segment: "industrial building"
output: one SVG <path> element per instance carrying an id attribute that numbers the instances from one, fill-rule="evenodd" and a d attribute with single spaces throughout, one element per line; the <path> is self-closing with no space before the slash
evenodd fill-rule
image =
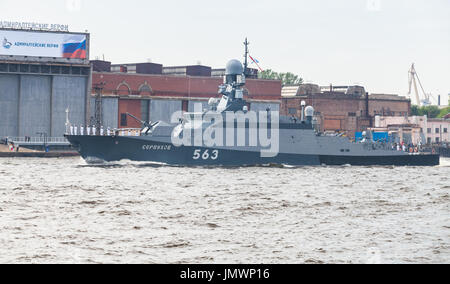
<path id="1" fill-rule="evenodd" d="M 389 116 L 395 116 L 404 117 L 409 115 L 411 111 L 411 101 L 407 98 L 396 95 L 378 94 L 368 94 L 363 86 L 332 86 L 322 87 L 312 84 L 305 84 L 297 86 L 287 86 L 283 87 L 282 92 L 281 115 L 289 115 L 300 116 L 301 108 L 301 102 L 304 101 L 315 108 L 315 115 L 319 126 L 322 131 L 344 132 L 350 137 L 354 137 L 356 132 L 362 131 L 374 126 L 374 120 L 376 115 Z"/>
<path id="2" fill-rule="evenodd" d="M 93 86 L 101 86 L 101 102 L 97 98 L 96 88 L 92 89 L 90 113 L 91 113 L 91 124 L 95 123 L 95 113 L 102 112 L 102 126 L 112 128 L 137 128 L 141 126 L 138 122 L 127 116 L 127 112 L 146 121 L 163 121 L 170 122 L 171 115 L 177 111 L 193 111 L 196 103 L 202 105 L 204 110 L 207 106 L 208 100 L 213 97 L 219 97 L 218 86 L 223 83 L 223 78 L 212 76 L 212 68 L 207 66 L 187 66 L 165 67 L 160 64 L 152 63 L 122 64 L 115 65 L 104 61 L 95 60 L 91 62 L 93 67 L 92 82 Z M 247 79 L 245 99 L 249 102 L 249 109 L 258 110 L 270 109 L 276 111 L 280 111 L 281 82 L 272 80 Z"/>
<path id="3" fill-rule="evenodd" d="M 34 137 L 38 136 L 61 137 L 65 134 L 66 109 L 70 107 L 70 120 L 75 123 L 84 124 L 87 118 L 87 105 L 89 97 L 91 84 L 91 69 L 89 59 L 89 33 L 77 33 L 5 29 L 0 29 L 0 39 L 4 42 L 0 47 L 0 137 Z"/>
<path id="4" fill-rule="evenodd" d="M 416 145 L 420 144 L 424 145 L 425 144 L 432 145 L 430 144 L 450 143 L 450 119 L 430 119 L 425 116 L 399 117 L 389 116 L 377 116 L 375 119 L 375 127 L 371 130 L 379 132 L 387 132 L 390 134 L 400 138 L 400 141 L 403 141 L 407 143 L 412 143 Z"/>

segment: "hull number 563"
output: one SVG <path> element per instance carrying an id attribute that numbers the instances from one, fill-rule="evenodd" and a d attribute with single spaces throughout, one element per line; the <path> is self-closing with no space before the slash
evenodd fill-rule
<path id="1" fill-rule="evenodd" d="M 205 160 L 211 159 L 212 160 L 217 160 L 219 156 L 219 152 L 218 150 L 214 150 L 210 152 L 210 150 L 206 150 L 203 152 L 199 149 L 198 149 L 194 151 L 193 159 L 196 160 L 202 159 Z"/>

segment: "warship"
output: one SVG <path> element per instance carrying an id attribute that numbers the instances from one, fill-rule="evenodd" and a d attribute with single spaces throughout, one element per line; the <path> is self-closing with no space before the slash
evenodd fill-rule
<path id="1" fill-rule="evenodd" d="M 111 162 L 125 160 L 159 163 L 180 166 L 245 166 L 268 165 L 317 166 L 324 165 L 335 166 L 342 165 L 365 166 L 377 165 L 392 166 L 434 166 L 440 163 L 439 155 L 428 153 L 408 153 L 398 150 L 388 143 L 373 141 L 368 132 L 362 141 L 356 142 L 338 135 L 328 136 L 319 131 L 314 116 L 314 108 L 303 103 L 301 118 L 280 116 L 278 112 L 269 109 L 259 112 L 252 112 L 244 97 L 246 79 L 244 66 L 239 60 L 230 60 L 227 65 L 223 84 L 219 86 L 220 99 L 210 98 L 208 111 L 197 105 L 195 112 L 184 112 L 175 113 L 170 122 L 147 122 L 128 114 L 142 124 L 142 129 L 134 136 L 121 134 L 120 129 L 108 135 L 75 135 L 71 133 L 66 134 L 66 138 L 87 162 L 97 162 L 102 161 Z"/>

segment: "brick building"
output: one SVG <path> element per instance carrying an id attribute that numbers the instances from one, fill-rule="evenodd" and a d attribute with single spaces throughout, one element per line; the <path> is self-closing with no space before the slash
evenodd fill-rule
<path id="1" fill-rule="evenodd" d="M 223 81 L 222 77 L 224 70 L 199 65 L 166 67 L 160 64 L 151 63 L 119 64 L 96 60 L 91 62 L 93 67 L 92 80 L 93 86 L 103 83 L 101 108 L 104 126 L 114 128 L 135 128 L 140 127 L 139 123 L 129 118 L 126 113 L 130 113 L 147 121 L 170 121 L 171 115 L 177 111 L 194 111 L 194 103 L 200 103 L 206 109 L 208 100 L 213 97 L 218 97 L 218 87 Z M 311 84 L 306 84 L 298 86 L 286 86 L 282 88 L 281 81 L 271 80 L 247 79 L 245 98 L 249 103 L 249 109 L 254 110 L 280 110 L 281 115 L 293 115 L 300 117 L 302 100 L 314 107 L 321 131 L 343 131 L 353 138 L 355 133 L 373 127 L 375 116 L 395 116 L 404 117 L 409 115 L 412 103 L 406 98 L 394 95 L 378 94 L 367 94 L 363 86 L 333 86 L 324 88 Z M 91 122 L 94 118 L 96 110 L 95 89 L 90 100 Z M 258 76 L 254 73 L 252 77 Z"/>
<path id="2" fill-rule="evenodd" d="M 363 87 L 357 86 L 332 87 L 325 91 L 317 85 L 306 84 L 299 86 L 287 86 L 283 88 L 282 93 L 281 114 L 300 116 L 301 110 L 301 102 L 306 101 L 307 105 L 314 106 L 316 113 L 316 117 L 322 131 L 341 131 L 346 132 L 349 137 L 354 137 L 355 133 L 373 127 L 375 115 L 392 116 L 408 116 L 411 110 L 411 104 L 410 100 L 396 95 L 374 94 L 369 95 Z"/>
<path id="3" fill-rule="evenodd" d="M 222 77 L 211 77 L 212 69 L 204 66 L 188 66 L 164 67 L 160 64 L 148 63 L 113 65 L 109 62 L 95 60 L 91 62 L 93 66 L 92 83 L 94 87 L 103 84 L 101 105 L 102 113 L 102 123 L 105 127 L 118 128 L 135 128 L 140 127 L 139 123 L 129 118 L 126 113 L 130 113 L 147 121 L 156 121 L 160 120 L 169 122 L 172 114 L 177 111 L 194 111 L 194 103 L 200 103 L 206 108 L 208 100 L 213 97 L 218 97 L 218 86 L 224 82 Z M 260 110 L 270 108 L 274 110 L 280 110 L 281 88 L 281 81 L 267 80 L 247 79 L 245 99 L 249 102 L 249 109 Z M 93 87 L 92 96 L 90 101 L 91 121 L 93 121 L 98 103 L 96 108 L 95 91 Z"/>

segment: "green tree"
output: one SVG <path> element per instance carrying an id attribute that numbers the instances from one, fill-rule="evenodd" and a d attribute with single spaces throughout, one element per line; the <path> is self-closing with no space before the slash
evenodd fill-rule
<path id="1" fill-rule="evenodd" d="M 264 71 L 259 73 L 258 77 L 261 79 L 272 80 L 278 80 L 279 78 L 279 77 L 278 73 L 273 71 L 274 70 L 268 69 Z"/>
<path id="2" fill-rule="evenodd" d="M 413 116 L 425 116 L 425 115 L 429 118 L 436 118 L 440 116 L 441 112 L 441 110 L 436 106 L 429 106 L 419 107 L 415 105 L 411 107 Z"/>
<path id="3" fill-rule="evenodd" d="M 299 76 L 289 72 L 285 73 L 280 73 L 279 76 L 280 79 L 283 83 L 283 85 L 298 85 L 303 83 L 303 79 L 299 77 Z"/>
<path id="4" fill-rule="evenodd" d="M 440 112 L 440 111 L 439 107 L 435 106 L 427 106 L 429 107 L 425 107 L 424 112 L 425 116 L 426 114 L 428 118 L 437 118 L 439 116 Z"/>
<path id="5" fill-rule="evenodd" d="M 412 117 L 413 116 L 421 116 L 420 113 L 420 108 L 416 105 L 412 105 L 411 110 Z"/>
<path id="6" fill-rule="evenodd" d="M 303 83 L 303 79 L 297 75 L 294 74 L 289 72 L 285 73 L 278 73 L 270 69 L 264 71 L 259 73 L 259 78 L 261 79 L 274 80 L 281 80 L 283 85 L 298 85 Z"/>
<path id="7" fill-rule="evenodd" d="M 450 107 L 448 107 L 446 108 L 441 110 L 441 111 L 438 117 L 441 118 L 445 117 L 447 114 L 450 114 Z"/>

